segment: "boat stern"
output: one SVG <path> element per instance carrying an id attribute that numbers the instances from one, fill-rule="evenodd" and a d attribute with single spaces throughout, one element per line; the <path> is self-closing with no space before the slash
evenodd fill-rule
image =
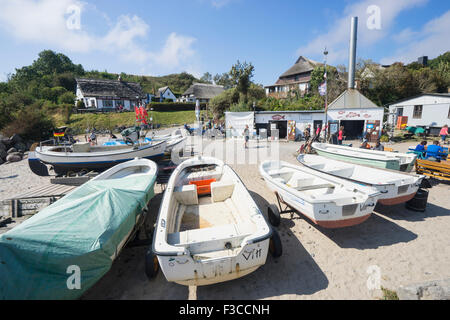
<path id="1" fill-rule="evenodd" d="M 190 286 L 190 285 L 199 286 L 208 285 L 233 280 L 244 276 L 258 269 L 260 266 L 265 264 L 269 248 L 269 244 L 270 238 L 256 243 L 251 243 L 239 248 L 193 254 L 187 254 L 179 256 L 164 256 L 158 255 L 159 264 L 167 280 L 173 282 L 183 285 Z"/>

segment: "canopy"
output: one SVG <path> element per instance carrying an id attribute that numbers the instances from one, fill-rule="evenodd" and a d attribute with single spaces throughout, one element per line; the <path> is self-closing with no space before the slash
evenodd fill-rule
<path id="1" fill-rule="evenodd" d="M 0 299 L 14 300 L 31 299 L 74 299 L 78 298 L 108 272 L 120 248 L 133 230 L 138 216 L 154 195 L 155 176 L 130 176 L 124 178 L 109 180 L 93 180 L 76 189 L 55 203 L 8 232 L 0 236 Z M 77 267 L 80 272 L 81 289 L 70 290 L 67 284 L 77 275 L 73 272 Z"/>

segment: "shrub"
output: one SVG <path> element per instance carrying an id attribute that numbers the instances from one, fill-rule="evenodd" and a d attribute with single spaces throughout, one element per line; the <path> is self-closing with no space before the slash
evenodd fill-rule
<path id="1" fill-rule="evenodd" d="M 54 126 L 53 121 L 47 117 L 45 113 L 40 110 L 27 107 L 28 108 L 22 108 L 13 114 L 14 120 L 2 129 L 2 131 L 6 136 L 10 136 L 14 134 L 20 135 L 23 139 L 27 140 L 36 141 L 40 141 L 48 138 L 51 136 Z"/>
<path id="2" fill-rule="evenodd" d="M 75 95 L 71 92 L 66 92 L 64 93 L 58 97 L 58 103 L 61 104 L 72 104 L 73 106 L 75 99 Z"/>
<path id="3" fill-rule="evenodd" d="M 78 100 L 76 106 L 77 109 L 84 109 L 86 108 L 85 104 L 83 100 Z"/>
<path id="4" fill-rule="evenodd" d="M 380 142 L 389 142 L 389 136 L 387 135 L 382 135 L 380 139 Z"/>

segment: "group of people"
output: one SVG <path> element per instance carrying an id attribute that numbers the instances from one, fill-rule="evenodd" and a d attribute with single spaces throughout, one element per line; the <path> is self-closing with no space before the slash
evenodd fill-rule
<path id="1" fill-rule="evenodd" d="M 440 144 L 439 141 L 435 140 L 432 145 L 427 146 L 428 142 L 427 141 L 423 141 L 419 144 L 416 147 L 414 151 L 418 152 L 422 152 L 423 155 L 428 158 L 428 157 L 432 157 L 439 161 L 447 156 L 444 149 Z M 442 141 L 445 141 L 444 137 Z"/>

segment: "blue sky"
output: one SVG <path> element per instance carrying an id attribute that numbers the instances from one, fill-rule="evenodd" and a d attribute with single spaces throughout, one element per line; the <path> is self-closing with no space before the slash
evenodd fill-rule
<path id="1" fill-rule="evenodd" d="M 0 40 L 3 45 L 0 51 L 0 81 L 5 80 L 8 73 L 14 72 L 15 68 L 31 64 L 41 50 L 49 49 L 66 54 L 76 63 L 80 63 L 88 70 L 93 69 L 144 75 L 162 75 L 187 71 L 198 77 L 207 71 L 213 74 L 227 72 L 237 60 L 252 62 L 255 67 L 255 81 L 264 85 L 271 84 L 302 55 L 317 61 L 323 62 L 323 50 L 326 45 L 330 53 L 328 59 L 332 65 L 343 64 L 347 66 L 350 17 L 359 16 L 358 48 L 357 57 L 383 63 L 391 63 L 396 61 L 411 62 L 423 55 L 433 58 L 450 49 L 450 2 L 446 0 L 369 0 L 365 1 L 283 0 L 276 1 L 252 0 L 166 0 L 162 1 L 136 0 L 131 1 L 113 0 L 0 0 Z M 80 17 L 79 29 L 76 17 Z M 81 15 L 76 14 L 78 7 Z"/>

